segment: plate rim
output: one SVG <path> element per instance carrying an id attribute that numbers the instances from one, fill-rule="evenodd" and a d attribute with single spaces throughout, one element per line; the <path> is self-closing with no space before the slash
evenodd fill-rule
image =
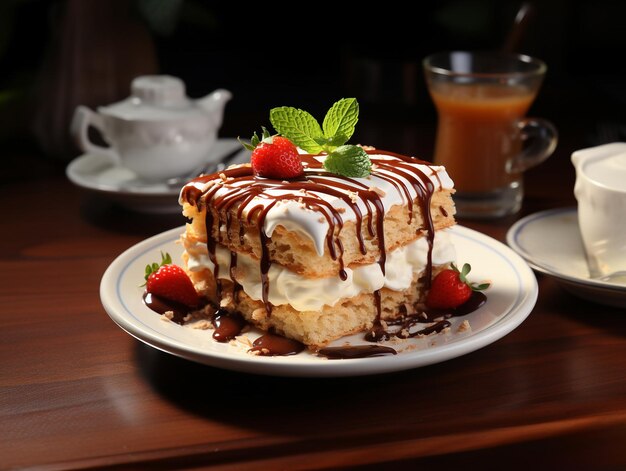
<path id="1" fill-rule="evenodd" d="M 530 224 L 540 219 L 551 218 L 560 215 L 570 213 L 577 213 L 577 207 L 571 207 L 554 208 L 533 213 L 521 218 L 512 225 L 507 232 L 506 237 L 507 244 L 518 254 L 535 270 L 544 274 L 572 284 L 583 285 L 601 290 L 605 290 L 616 293 L 622 293 L 626 292 L 626 287 L 604 281 L 564 274 L 551 269 L 545 264 L 543 264 L 534 257 L 518 242 L 518 238 L 521 232 Z"/>
<path id="2" fill-rule="evenodd" d="M 340 377 L 382 374 L 417 368 L 453 359 L 480 349 L 506 336 L 520 325 L 532 311 L 538 298 L 538 285 L 535 275 L 523 258 L 505 244 L 477 231 L 456 224 L 450 230 L 454 233 L 491 249 L 507 261 L 518 278 L 519 286 L 513 305 L 495 321 L 484 329 L 466 338 L 451 343 L 411 352 L 404 352 L 394 356 L 344 360 L 331 360 L 321 359 L 308 363 L 290 361 L 288 357 L 261 357 L 257 356 L 239 357 L 227 352 L 203 351 L 179 341 L 165 338 L 158 331 L 148 330 L 132 321 L 123 311 L 131 312 L 124 306 L 118 286 L 123 274 L 138 257 L 176 239 L 184 231 L 184 226 L 171 229 L 134 244 L 116 257 L 103 274 L 100 285 L 100 298 L 105 311 L 120 328 L 138 340 L 156 349 L 184 358 L 211 366 L 241 372 L 276 376 L 299 377 Z M 117 299 L 109 293 L 112 286 L 116 288 Z"/>

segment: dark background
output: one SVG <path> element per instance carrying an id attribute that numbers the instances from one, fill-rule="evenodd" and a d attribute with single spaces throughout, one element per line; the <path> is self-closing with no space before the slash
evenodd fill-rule
<path id="1" fill-rule="evenodd" d="M 252 9 L 235 2 L 214 2 L 195 0 L 68 0 L 64 1 L 10 0 L 0 5 L 0 138 L 5 162 L 2 181 L 39 168 L 61 172 L 69 160 L 80 154 L 69 137 L 68 126 L 75 107 L 80 104 L 96 107 L 127 97 L 132 77 L 144 73 L 167 73 L 184 79 L 190 96 L 199 97 L 219 87 L 230 89 L 235 97 L 227 106 L 222 136 L 247 136 L 267 122 L 270 107 L 286 105 L 304 108 L 321 119 L 326 109 L 339 97 L 356 96 L 361 104 L 361 119 L 354 141 L 431 158 L 436 116 L 424 84 L 421 60 L 431 52 L 448 49 L 498 49 L 505 43 L 522 2 L 507 0 L 456 0 L 416 3 L 410 13 L 399 3 L 381 1 L 375 9 L 359 7 L 343 12 L 340 3 L 259 4 Z M 624 138 L 626 95 L 626 36 L 621 29 L 626 15 L 626 2 L 604 0 L 571 2 L 558 0 L 530 3 L 532 10 L 515 51 L 535 56 L 547 61 L 549 72 L 531 114 L 551 119 L 565 138 L 560 145 L 575 148 Z"/>

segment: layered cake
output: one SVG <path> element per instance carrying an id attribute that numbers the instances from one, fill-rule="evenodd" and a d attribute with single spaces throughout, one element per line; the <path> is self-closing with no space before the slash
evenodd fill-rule
<path id="1" fill-rule="evenodd" d="M 443 167 L 431 165 L 415 158 L 371 148 L 362 148 L 371 161 L 371 172 L 365 177 L 345 176 L 328 170 L 324 163 L 328 155 L 299 152 L 303 172 L 296 178 L 287 179 L 260 177 L 250 164 L 233 166 L 220 173 L 198 177 L 184 186 L 179 197 L 184 215 L 190 220 L 182 237 L 185 268 L 198 292 L 226 311 L 240 313 L 250 324 L 301 342 L 314 349 L 347 335 L 383 326 L 415 309 L 423 301 L 434 275 L 456 259 L 447 229 L 454 225 L 453 183 Z"/>

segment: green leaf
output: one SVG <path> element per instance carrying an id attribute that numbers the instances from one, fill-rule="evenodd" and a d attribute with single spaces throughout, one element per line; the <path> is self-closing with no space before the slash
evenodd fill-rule
<path id="1" fill-rule="evenodd" d="M 172 260 L 171 255 L 167 252 L 163 253 L 161 250 L 161 262 L 160 264 L 153 262 L 145 267 L 145 274 L 144 279 L 147 281 L 150 275 L 155 272 L 158 271 L 161 266 L 166 265 L 172 264 Z M 144 284 L 140 286 L 145 286 L 145 282 Z"/>
<path id="2" fill-rule="evenodd" d="M 259 141 L 258 137 L 255 132 L 252 137 L 250 141 L 250 143 L 244 141 L 239 137 L 237 137 L 237 139 L 242 146 L 246 149 L 250 151 L 253 151 L 256 147 L 258 145 Z"/>
<path id="3" fill-rule="evenodd" d="M 348 141 L 353 134 L 358 120 L 359 110 L 358 101 L 354 98 L 345 98 L 336 102 L 327 113 L 324 119 L 322 127 L 325 137 L 330 138 L 339 135 L 345 136 L 345 140 L 338 145 L 341 145 Z"/>
<path id="4" fill-rule="evenodd" d="M 166 252 L 165 255 L 162 251 L 161 253 L 162 260 L 161 265 L 173 264 L 172 263 L 172 259 L 170 254 Z"/>
<path id="5" fill-rule="evenodd" d="M 471 270 L 471 266 L 467 263 L 465 263 L 462 268 L 461 270 L 461 274 L 463 277 L 467 277 L 467 276 Z"/>
<path id="6" fill-rule="evenodd" d="M 347 177 L 362 178 L 369 176 L 371 172 L 371 161 L 369 156 L 361 147 L 353 145 L 344 145 L 339 147 L 327 156 L 323 164 L 324 168 L 330 172 Z"/>
<path id="7" fill-rule="evenodd" d="M 270 111 L 270 121 L 278 133 L 292 141 L 295 145 L 312 154 L 320 153 L 324 148 L 314 140 L 324 136 L 317 120 L 307 112 L 293 107 L 280 107 L 274 108 Z"/>

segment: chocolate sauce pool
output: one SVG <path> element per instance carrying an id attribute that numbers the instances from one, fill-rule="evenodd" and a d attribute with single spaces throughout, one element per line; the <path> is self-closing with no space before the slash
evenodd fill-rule
<path id="1" fill-rule="evenodd" d="M 251 353 L 255 353 L 262 356 L 279 356 L 294 355 L 302 352 L 305 348 L 304 344 L 294 340 L 278 335 L 271 333 L 266 333 L 255 340 L 251 349 L 247 350 Z"/>
<path id="2" fill-rule="evenodd" d="M 151 293 L 144 292 L 143 296 L 143 300 L 147 307 L 160 314 L 165 314 L 166 312 L 170 312 L 174 315 L 170 320 L 178 324 L 183 325 L 184 323 L 184 318 L 189 314 L 190 310 L 187 306 L 173 301 L 167 300 Z"/>
<path id="3" fill-rule="evenodd" d="M 223 309 L 218 309 L 212 317 L 212 323 L 214 327 L 212 338 L 219 342 L 226 342 L 231 340 L 240 335 L 243 329 L 247 324 L 244 318 L 237 312 L 229 312 Z"/>
<path id="4" fill-rule="evenodd" d="M 317 353 L 322 356 L 332 359 L 352 359 L 383 356 L 393 355 L 397 354 L 396 350 L 390 347 L 378 345 L 359 345 L 355 346 L 335 347 L 328 347 L 320 349 Z"/>

